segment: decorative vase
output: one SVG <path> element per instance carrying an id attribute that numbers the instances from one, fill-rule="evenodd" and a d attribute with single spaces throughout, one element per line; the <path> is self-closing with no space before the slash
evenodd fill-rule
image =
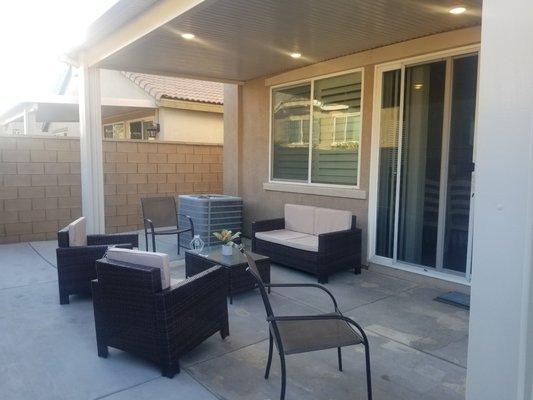
<path id="1" fill-rule="evenodd" d="M 228 244 L 224 244 L 223 246 L 222 244 L 222 254 L 226 256 L 231 256 L 233 253 L 233 246 Z"/>
<path id="2" fill-rule="evenodd" d="M 204 241 L 200 238 L 200 235 L 194 235 L 194 236 L 190 243 L 190 249 L 199 254 L 200 254 L 203 249 L 205 245 Z"/>

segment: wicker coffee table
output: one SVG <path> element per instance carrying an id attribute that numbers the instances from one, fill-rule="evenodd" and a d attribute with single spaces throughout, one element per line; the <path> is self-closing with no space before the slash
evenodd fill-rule
<path id="1" fill-rule="evenodd" d="M 229 284 L 228 292 L 230 297 L 230 304 L 232 304 L 234 294 L 253 289 L 257 286 L 251 276 L 246 270 L 248 266 L 246 259 L 238 250 L 234 249 L 232 256 L 225 256 L 221 254 L 220 246 L 213 246 L 202 250 L 200 254 L 190 250 L 185 251 L 186 278 L 204 271 L 216 265 L 221 265 L 227 269 L 229 278 L 228 280 Z M 262 278 L 265 283 L 270 283 L 270 258 L 259 254 L 251 253 L 256 263 Z"/>

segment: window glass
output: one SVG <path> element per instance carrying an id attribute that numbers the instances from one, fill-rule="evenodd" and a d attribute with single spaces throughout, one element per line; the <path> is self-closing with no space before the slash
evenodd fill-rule
<path id="1" fill-rule="evenodd" d="M 142 121 L 135 121 L 129 123 L 130 129 L 130 138 L 133 139 L 141 139 L 143 138 Z"/>
<path id="2" fill-rule="evenodd" d="M 144 140 L 148 140 L 149 138 L 148 129 L 152 129 L 154 126 L 153 121 L 143 121 L 143 135 L 142 135 Z"/>
<path id="3" fill-rule="evenodd" d="M 300 181 L 308 181 L 309 149 L 309 137 L 310 103 L 311 88 L 310 83 L 286 88 L 274 89 L 272 95 L 272 148 L 273 152 L 272 167 L 272 179 Z"/>
<path id="4" fill-rule="evenodd" d="M 348 74 L 316 80 L 314 84 L 313 106 L 312 159 L 311 181 L 317 183 L 338 184 L 356 186 L 358 182 L 358 165 L 361 122 L 361 95 L 362 75 L 360 71 Z"/>

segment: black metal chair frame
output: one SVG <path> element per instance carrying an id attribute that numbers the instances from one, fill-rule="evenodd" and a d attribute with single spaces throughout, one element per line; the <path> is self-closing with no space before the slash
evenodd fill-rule
<path id="1" fill-rule="evenodd" d="M 254 261 L 242 247 L 241 250 L 246 257 L 249 265 L 247 269 L 257 283 L 265 308 L 267 316 L 267 321 L 270 325 L 269 334 L 269 351 L 266 369 L 264 377 L 268 380 L 272 361 L 273 347 L 274 339 L 279 353 L 281 366 L 281 372 L 282 376 L 280 400 L 285 400 L 286 384 L 286 371 L 285 356 L 287 355 L 284 350 L 283 341 L 277 323 L 284 321 L 314 321 L 337 320 L 344 321 L 359 337 L 365 349 L 366 376 L 367 392 L 367 399 L 372 400 L 371 371 L 370 364 L 369 343 L 366 334 L 360 325 L 351 319 L 342 315 L 338 307 L 337 301 L 331 292 L 323 286 L 318 284 L 297 283 L 279 284 L 267 284 L 263 282 L 255 265 Z M 266 288 L 270 289 L 275 287 L 284 288 L 296 287 L 315 288 L 322 290 L 331 298 L 334 306 L 334 313 L 330 314 L 315 315 L 275 316 L 269 300 Z M 337 347 L 339 371 L 342 371 L 342 353 L 341 348 L 345 346 Z M 299 352 L 309 352 L 313 350 Z"/>
<path id="2" fill-rule="evenodd" d="M 182 246 L 181 245 L 180 235 L 191 231 L 191 237 L 194 237 L 194 224 L 192 218 L 186 214 L 176 213 L 176 229 L 167 230 L 163 231 L 156 231 L 156 228 L 153 222 L 150 218 L 145 217 L 144 199 L 141 199 L 141 207 L 143 215 L 143 221 L 145 236 L 146 248 L 147 252 L 149 249 L 148 242 L 148 235 L 152 235 L 152 251 L 156 253 L 156 241 L 155 237 L 158 235 L 177 235 L 177 251 L 180 255 L 180 248 L 184 247 L 188 250 L 188 247 Z M 179 217 L 187 218 L 190 225 L 190 228 L 180 229 L 179 224 Z M 171 196 L 166 197 L 173 200 L 174 206 L 174 210 L 176 210 L 175 198 Z M 154 198 L 146 198 L 147 200 Z"/>

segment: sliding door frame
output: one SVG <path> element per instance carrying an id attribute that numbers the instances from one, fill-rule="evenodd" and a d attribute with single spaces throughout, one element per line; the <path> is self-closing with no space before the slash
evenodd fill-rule
<path id="1" fill-rule="evenodd" d="M 443 268 L 444 239 L 445 231 L 446 201 L 450 137 L 453 65 L 453 57 L 475 53 L 479 52 L 480 46 L 477 44 L 449 50 L 400 60 L 375 66 L 374 79 L 371 148 L 370 180 L 369 189 L 368 238 L 368 257 L 370 262 L 386 266 L 418 273 L 465 284 L 469 284 L 471 263 L 471 245 L 472 233 L 469 228 L 469 239 L 467 257 L 466 273 L 460 273 Z M 402 144 L 403 133 L 405 69 L 411 66 L 432 62 L 446 60 L 446 83 L 444 98 L 444 113 L 442 139 L 442 151 L 439 196 L 438 231 L 436 268 L 420 266 L 397 260 L 399 205 L 401 176 Z M 378 186 L 379 182 L 380 142 L 381 128 L 380 120 L 382 96 L 383 73 L 391 70 L 401 70 L 400 109 L 398 136 L 398 156 L 396 174 L 395 220 L 394 229 L 394 249 L 392 258 L 375 255 L 377 219 Z M 471 197 L 470 206 L 470 213 L 473 212 L 474 198 Z M 472 213 L 470 219 L 469 227 L 471 227 Z M 475 162 L 475 147 L 473 157 Z M 474 188 L 472 184 L 472 192 Z"/>

